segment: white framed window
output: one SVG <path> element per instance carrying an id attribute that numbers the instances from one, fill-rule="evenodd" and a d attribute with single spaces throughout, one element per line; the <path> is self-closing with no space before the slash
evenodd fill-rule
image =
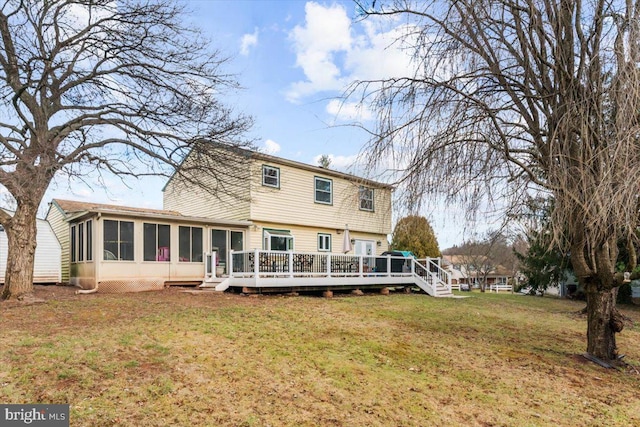
<path id="1" fill-rule="evenodd" d="M 143 225 L 144 261 L 161 261 L 165 262 L 170 261 L 170 225 L 150 223 L 144 223 Z"/>
<path id="2" fill-rule="evenodd" d="M 83 223 L 79 223 L 78 226 L 78 246 L 77 244 L 78 250 L 78 254 L 77 258 L 78 262 L 80 262 L 84 261 L 84 248 L 85 244 L 84 239 L 84 228 L 85 224 Z"/>
<path id="3" fill-rule="evenodd" d="M 369 211 L 374 212 L 374 190 L 371 188 L 361 186 L 359 190 L 359 210 Z"/>
<path id="4" fill-rule="evenodd" d="M 331 251 L 331 234 L 318 233 L 318 251 Z"/>
<path id="5" fill-rule="evenodd" d="M 70 249 L 71 261 L 72 263 L 77 262 L 77 243 L 76 238 L 77 234 L 76 229 L 76 225 L 72 225 L 70 231 Z"/>
<path id="6" fill-rule="evenodd" d="M 92 220 L 87 220 L 86 223 L 86 261 L 92 261 L 93 259 L 93 239 Z"/>
<path id="7" fill-rule="evenodd" d="M 275 188 L 280 188 L 280 169 L 276 167 L 266 165 L 262 165 L 262 185 Z"/>
<path id="8" fill-rule="evenodd" d="M 105 261 L 110 260 L 115 260 L 134 261 L 134 223 L 130 221 L 104 220 L 103 227 L 103 258 Z"/>
<path id="9" fill-rule="evenodd" d="M 203 262 L 203 228 L 199 227 L 179 226 L 178 241 L 179 239 L 179 262 Z"/>
<path id="10" fill-rule="evenodd" d="M 71 236 L 70 240 L 71 262 L 78 262 L 93 261 L 93 251 L 92 246 L 93 242 L 92 229 L 92 220 L 86 220 L 88 221 L 78 223 L 71 225 Z"/>
<path id="11" fill-rule="evenodd" d="M 314 200 L 317 203 L 332 205 L 332 180 L 324 178 L 319 177 L 315 177 L 314 181 L 315 185 Z"/>
<path id="12" fill-rule="evenodd" d="M 265 229 L 263 232 L 263 245 L 265 250 L 269 250 L 288 251 L 294 249 L 294 237 L 289 230 L 281 230 Z"/>

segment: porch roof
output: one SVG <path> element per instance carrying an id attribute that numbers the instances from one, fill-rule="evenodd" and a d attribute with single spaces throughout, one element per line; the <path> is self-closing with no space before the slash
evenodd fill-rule
<path id="1" fill-rule="evenodd" d="M 191 216 L 186 216 L 176 211 L 153 209 L 87 202 L 76 201 L 57 199 L 52 200 L 64 213 L 66 222 L 70 222 L 98 214 L 108 214 L 132 218 L 145 218 L 186 223 L 195 223 L 207 225 L 215 225 L 233 227 L 247 228 L 254 223 L 250 221 L 232 220 L 217 219 Z"/>

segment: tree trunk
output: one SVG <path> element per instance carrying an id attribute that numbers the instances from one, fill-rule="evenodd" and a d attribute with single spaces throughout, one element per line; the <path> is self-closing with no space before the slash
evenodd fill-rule
<path id="1" fill-rule="evenodd" d="M 19 205 L 12 219 L 4 225 L 6 234 L 8 239 L 8 249 L 4 288 L 0 299 L 22 299 L 33 294 L 33 278 L 37 230 L 36 223 L 37 205 L 24 204 Z"/>
<path id="2" fill-rule="evenodd" d="M 617 358 L 617 350 L 615 333 L 622 331 L 622 324 L 617 320 L 616 300 L 617 288 L 607 290 L 599 289 L 596 284 L 590 283 L 585 286 L 587 301 L 587 353 L 597 357 L 603 360 L 613 360 Z"/>

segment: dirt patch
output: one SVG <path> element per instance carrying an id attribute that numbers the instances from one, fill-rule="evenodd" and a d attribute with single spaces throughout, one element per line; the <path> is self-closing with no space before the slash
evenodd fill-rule
<path id="1" fill-rule="evenodd" d="M 75 292 L 78 288 L 72 286 L 54 285 L 34 285 L 34 293 L 19 300 L 4 301 L 0 301 L 0 308 L 8 308 L 45 303 L 52 300 L 68 300 L 77 298 Z M 0 295 L 3 291 L 4 285 L 0 285 Z"/>

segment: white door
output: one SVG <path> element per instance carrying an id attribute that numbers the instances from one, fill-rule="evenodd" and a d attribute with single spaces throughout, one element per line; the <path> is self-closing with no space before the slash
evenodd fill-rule
<path id="1" fill-rule="evenodd" d="M 375 262 L 373 258 L 375 251 L 374 253 L 375 242 L 367 240 L 355 240 L 355 244 L 354 251 L 355 255 L 362 256 L 366 256 L 363 260 L 363 264 L 364 266 L 372 268 Z"/>

